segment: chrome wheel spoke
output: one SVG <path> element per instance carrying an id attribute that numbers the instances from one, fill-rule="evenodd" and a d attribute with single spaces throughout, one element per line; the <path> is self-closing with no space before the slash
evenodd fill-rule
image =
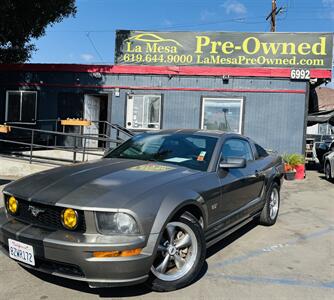
<path id="1" fill-rule="evenodd" d="M 176 242 L 175 247 L 178 249 L 188 247 L 191 245 L 191 238 L 189 234 L 186 234 L 182 239 Z"/>
<path id="2" fill-rule="evenodd" d="M 161 252 L 166 252 L 167 250 L 167 248 L 166 247 L 162 245 L 158 245 L 158 249 L 157 250 Z"/>
<path id="3" fill-rule="evenodd" d="M 167 254 L 162 262 L 156 269 L 157 271 L 161 273 L 165 273 L 167 269 L 168 264 L 170 259 L 170 255 L 168 254 Z"/>
<path id="4" fill-rule="evenodd" d="M 185 263 L 185 259 L 182 258 L 182 257 L 177 254 L 175 254 L 174 257 L 175 264 L 177 268 L 177 269 L 181 269 L 184 265 Z"/>
<path id="5" fill-rule="evenodd" d="M 270 216 L 273 220 L 274 214 L 274 210 L 272 208 L 270 212 Z"/>
<path id="6" fill-rule="evenodd" d="M 176 230 L 175 231 L 175 227 L 171 225 L 170 224 L 167 228 L 167 232 L 169 239 L 169 243 L 172 244 L 173 244 Z"/>

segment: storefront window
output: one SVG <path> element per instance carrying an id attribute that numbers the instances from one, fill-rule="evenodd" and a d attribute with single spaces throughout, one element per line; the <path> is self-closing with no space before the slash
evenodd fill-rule
<path id="1" fill-rule="evenodd" d="M 133 129 L 161 129 L 161 95 L 129 95 L 127 101 L 127 116 L 126 127 Z"/>
<path id="2" fill-rule="evenodd" d="M 203 98 L 202 111 L 202 129 L 211 130 L 219 130 L 231 132 L 241 133 L 242 124 L 243 104 L 243 99 L 215 98 Z"/>
<path id="3" fill-rule="evenodd" d="M 12 122 L 31 123 L 35 123 L 36 119 L 37 99 L 37 92 L 33 91 L 7 91 L 6 98 L 6 122 Z"/>

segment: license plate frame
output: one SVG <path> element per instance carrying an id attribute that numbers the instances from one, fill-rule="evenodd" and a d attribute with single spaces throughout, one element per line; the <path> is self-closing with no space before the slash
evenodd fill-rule
<path id="1" fill-rule="evenodd" d="M 32 266 L 35 266 L 35 262 L 34 251 L 33 246 L 12 239 L 8 239 L 8 246 L 9 254 L 10 258 L 15 259 L 13 260 L 19 261 Z"/>

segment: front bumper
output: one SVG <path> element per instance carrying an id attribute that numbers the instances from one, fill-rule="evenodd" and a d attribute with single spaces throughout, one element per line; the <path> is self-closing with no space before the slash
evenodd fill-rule
<path id="1" fill-rule="evenodd" d="M 157 237 L 155 234 L 150 235 L 147 242 L 144 236 L 106 236 L 98 234 L 85 234 L 58 230 L 54 231 L 38 227 L 21 222 L 6 214 L 4 208 L 0 208 L 0 247 L 8 256 L 8 239 L 16 240 L 33 246 L 36 265 L 32 266 L 20 263 L 27 267 L 54 275 L 76 280 L 85 281 L 92 287 L 99 287 L 129 285 L 143 282 L 147 279 L 153 260 L 154 242 Z M 97 251 L 118 251 L 136 248 L 143 248 L 141 255 L 129 257 L 97 258 L 92 257 L 92 252 Z"/>

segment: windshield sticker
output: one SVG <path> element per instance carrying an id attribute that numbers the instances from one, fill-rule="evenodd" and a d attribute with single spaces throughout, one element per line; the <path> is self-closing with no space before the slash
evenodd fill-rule
<path id="1" fill-rule="evenodd" d="M 175 169 L 175 168 L 168 166 L 153 164 L 144 164 L 146 165 L 141 165 L 128 168 L 127 170 L 138 171 L 155 172 L 163 172 Z"/>
<path id="2" fill-rule="evenodd" d="M 187 158 L 175 157 L 167 159 L 163 160 L 167 162 L 172 162 L 179 163 L 191 160 L 192 159 Z"/>
<path id="3" fill-rule="evenodd" d="M 204 161 L 205 155 L 206 155 L 206 151 L 201 151 L 197 158 L 197 161 Z"/>

